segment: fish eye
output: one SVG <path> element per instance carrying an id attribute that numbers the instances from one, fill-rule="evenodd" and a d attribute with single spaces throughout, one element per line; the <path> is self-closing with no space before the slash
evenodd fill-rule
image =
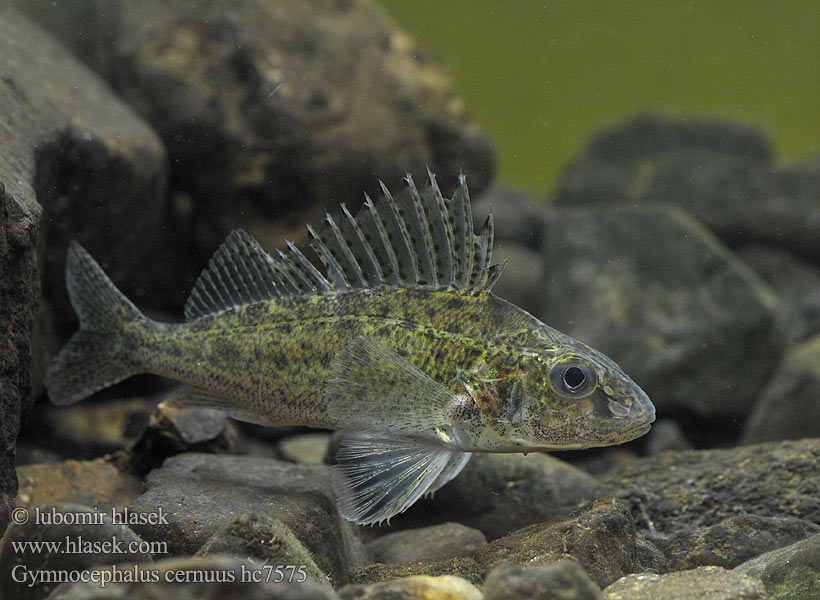
<path id="1" fill-rule="evenodd" d="M 558 394 L 565 397 L 581 397 L 586 395 L 594 390 L 596 383 L 596 378 L 595 373 L 589 366 L 582 364 L 559 364 L 552 368 L 549 375 L 550 386 Z"/>
<path id="2" fill-rule="evenodd" d="M 586 380 L 586 376 L 580 368 L 573 366 L 564 370 L 562 376 L 563 382 L 566 388 L 571 391 L 577 390 Z"/>

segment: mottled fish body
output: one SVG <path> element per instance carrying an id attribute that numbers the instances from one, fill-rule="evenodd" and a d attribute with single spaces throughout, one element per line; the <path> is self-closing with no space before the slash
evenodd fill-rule
<path id="1" fill-rule="evenodd" d="M 115 288 L 93 259 L 78 244 L 72 244 L 67 258 L 67 287 L 82 326 L 54 361 L 45 383 L 55 404 L 70 404 L 136 373 L 155 373 L 187 384 L 172 396 L 178 405 L 220 408 L 238 419 L 271 425 L 303 425 L 341 430 L 343 435 L 332 479 L 343 515 L 361 524 L 387 520 L 456 476 L 474 451 L 508 452 L 589 447 L 622 443 L 647 432 L 655 412 L 647 396 L 609 358 L 547 325 L 489 292 L 504 267 L 492 264 L 492 219 L 475 235 L 465 180 L 461 178 L 453 199 L 443 199 L 432 175 L 428 186 L 418 191 L 408 176 L 404 190 L 395 200 L 385 188 L 380 202 L 367 201 L 355 218 L 345 208 L 338 224 L 330 217 L 319 235 L 310 227 L 311 246 L 323 264 L 322 272 L 290 243 L 288 252 L 272 258 L 243 230 L 232 231 L 199 279 L 185 308 L 186 323 L 173 324 L 150 321 Z"/>

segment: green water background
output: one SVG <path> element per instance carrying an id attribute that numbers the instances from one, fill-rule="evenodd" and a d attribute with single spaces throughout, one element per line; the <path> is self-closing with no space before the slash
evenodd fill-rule
<path id="1" fill-rule="evenodd" d="M 647 109 L 673 114 L 724 116 L 751 123 L 770 135 L 781 158 L 795 158 L 820 153 L 820 1 L 757 2 L 727 1 L 679 2 L 599 1 L 503 2 L 496 0 L 380 0 L 392 19 L 426 48 L 438 56 L 475 120 L 489 133 L 495 144 L 499 164 L 498 179 L 545 196 L 552 188 L 566 163 L 583 148 L 590 135 L 601 127 Z"/>

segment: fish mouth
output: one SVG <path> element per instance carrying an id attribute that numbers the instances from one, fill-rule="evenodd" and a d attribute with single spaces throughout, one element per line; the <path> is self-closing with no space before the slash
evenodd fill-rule
<path id="1" fill-rule="evenodd" d="M 654 417 L 651 421 L 640 424 L 624 432 L 624 436 L 627 441 L 634 439 L 643 435 L 650 431 L 652 422 L 654 421 Z"/>

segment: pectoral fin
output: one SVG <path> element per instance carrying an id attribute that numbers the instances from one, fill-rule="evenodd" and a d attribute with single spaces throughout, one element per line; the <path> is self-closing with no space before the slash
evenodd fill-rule
<path id="1" fill-rule="evenodd" d="M 439 475 L 431 484 L 425 493 L 425 497 L 431 496 L 439 489 L 458 475 L 472 457 L 472 453 L 466 452 L 454 452 L 452 456 Z"/>
<path id="2" fill-rule="evenodd" d="M 455 396 L 442 385 L 432 379 L 406 359 L 372 338 L 359 336 L 347 344 L 331 362 L 329 378 L 326 383 L 326 394 L 329 399 L 328 414 L 340 423 L 340 428 L 382 431 L 400 436 L 434 434 L 436 427 L 447 425 L 449 408 Z"/>
<path id="3" fill-rule="evenodd" d="M 407 509 L 434 486 L 440 487 L 456 474 L 466 463 L 466 459 L 461 458 L 462 453 L 432 442 L 408 438 L 391 439 L 371 434 L 345 434 L 340 442 L 332 477 L 333 485 L 339 507 L 344 517 L 359 524 L 372 524 L 387 520 Z"/>

